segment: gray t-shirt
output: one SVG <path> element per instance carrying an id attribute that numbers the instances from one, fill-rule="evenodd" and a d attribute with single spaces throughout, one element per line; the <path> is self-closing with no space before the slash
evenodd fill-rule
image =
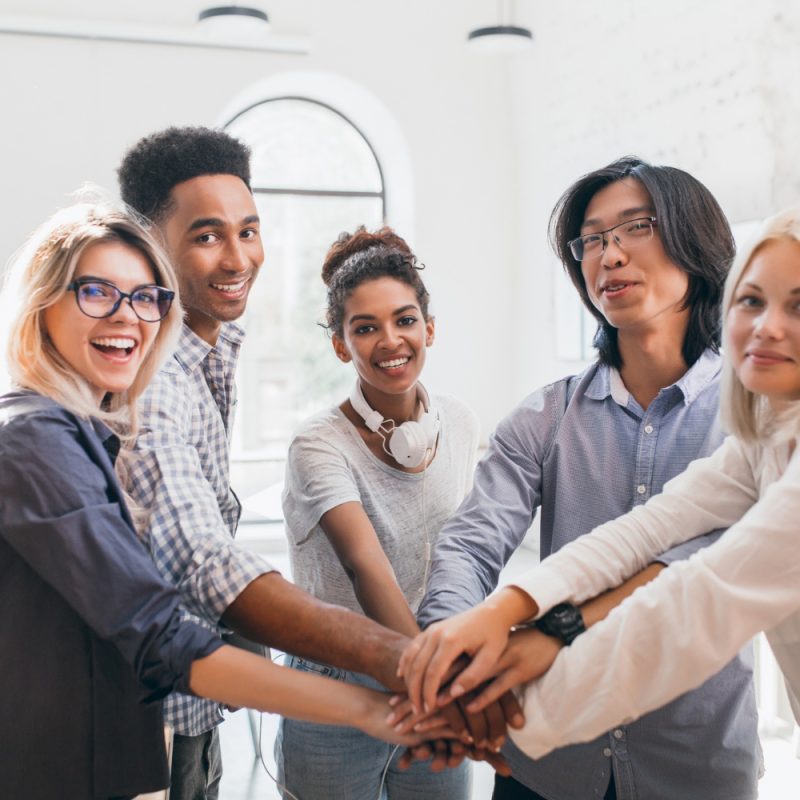
<path id="1" fill-rule="evenodd" d="M 296 584 L 323 601 L 362 612 L 351 583 L 319 522 L 326 511 L 351 500 L 361 503 L 394 570 L 399 585 L 414 612 L 424 593 L 427 542 L 432 547 L 443 524 L 456 509 L 470 488 L 477 450 L 479 426 L 476 416 L 461 402 L 451 397 L 432 397 L 432 404 L 438 410 L 441 426 L 436 456 L 424 473 L 411 474 L 385 464 L 371 453 L 354 426 L 337 407 L 326 410 L 303 424 L 290 444 L 283 497 L 283 505 L 292 571 Z"/>

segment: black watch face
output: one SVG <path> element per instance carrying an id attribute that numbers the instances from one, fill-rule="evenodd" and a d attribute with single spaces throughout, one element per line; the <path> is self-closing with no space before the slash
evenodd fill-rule
<path id="1" fill-rule="evenodd" d="M 540 626 L 542 631 L 547 634 L 559 638 L 567 644 L 571 643 L 585 628 L 581 612 L 578 608 L 570 604 L 558 604 L 539 621 L 545 623 Z"/>
<path id="2" fill-rule="evenodd" d="M 557 607 L 554 611 L 554 621 L 560 625 L 574 621 L 576 615 L 577 609 L 570 607 Z"/>

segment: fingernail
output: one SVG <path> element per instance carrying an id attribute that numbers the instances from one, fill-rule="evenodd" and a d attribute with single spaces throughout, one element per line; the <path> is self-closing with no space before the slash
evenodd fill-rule
<path id="1" fill-rule="evenodd" d="M 395 716 L 396 716 L 394 712 L 392 712 L 387 716 L 385 721 L 387 725 L 391 725 L 395 724 L 396 721 Z"/>
<path id="2" fill-rule="evenodd" d="M 415 724 L 413 728 L 414 732 L 423 733 L 430 728 L 429 727 L 424 720 Z"/>
<path id="3" fill-rule="evenodd" d="M 451 686 L 450 691 L 450 696 L 455 698 L 460 696 L 464 693 L 464 689 L 460 684 L 456 683 Z"/>
<path id="4" fill-rule="evenodd" d="M 512 721 L 515 726 L 520 727 L 524 724 L 525 720 L 523 714 L 517 713 L 512 717 Z"/>

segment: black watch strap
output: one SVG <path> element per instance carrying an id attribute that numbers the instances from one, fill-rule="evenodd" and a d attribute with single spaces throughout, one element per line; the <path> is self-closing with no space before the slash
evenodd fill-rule
<path id="1" fill-rule="evenodd" d="M 561 639 L 567 645 L 571 644 L 575 638 L 586 630 L 583 618 L 580 609 L 569 603 L 562 603 L 555 606 L 549 611 L 536 621 L 536 626 L 545 634 Z"/>

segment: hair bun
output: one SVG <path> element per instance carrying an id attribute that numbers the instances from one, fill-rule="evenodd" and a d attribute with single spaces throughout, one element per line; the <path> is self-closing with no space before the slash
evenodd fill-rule
<path id="1" fill-rule="evenodd" d="M 414 259 L 413 254 L 408 244 L 390 227 L 384 226 L 373 232 L 368 231 L 362 224 L 352 233 L 343 232 L 338 237 L 327 253 L 322 268 L 322 280 L 329 287 L 335 274 L 350 257 L 374 248 L 384 247 L 386 251 L 399 254 L 404 257 Z"/>

